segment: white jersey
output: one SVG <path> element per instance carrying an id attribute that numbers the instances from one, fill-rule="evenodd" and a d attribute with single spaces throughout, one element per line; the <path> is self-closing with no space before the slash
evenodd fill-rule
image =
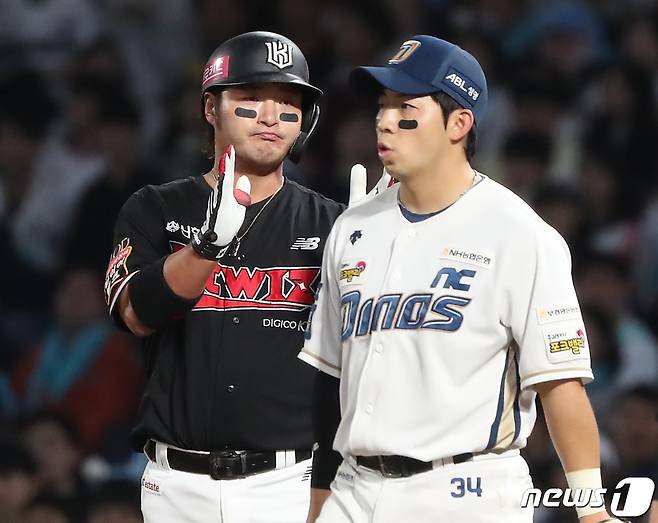
<path id="1" fill-rule="evenodd" d="M 523 447 L 536 419 L 534 384 L 557 379 L 580 378 L 586 383 L 592 380 L 588 343 L 572 279 L 570 255 L 564 239 L 515 194 L 489 178 L 485 178 L 446 210 L 421 222 L 411 223 L 402 215 L 398 202 L 399 186 L 345 212 L 334 225 L 325 248 L 320 288 L 300 358 L 326 373 L 341 379 L 340 396 L 342 419 L 333 445 L 343 456 L 393 454 L 429 461 L 463 453 Z"/>

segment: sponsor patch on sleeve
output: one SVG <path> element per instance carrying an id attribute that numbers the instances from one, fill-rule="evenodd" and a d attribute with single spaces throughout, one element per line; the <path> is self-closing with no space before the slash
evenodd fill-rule
<path id="1" fill-rule="evenodd" d="M 588 358 L 589 353 L 586 335 L 584 325 L 578 322 L 573 322 L 568 326 L 562 325 L 543 329 L 544 341 L 549 362 L 556 363 Z"/>
<path id="2" fill-rule="evenodd" d="M 107 305 L 110 305 L 114 290 L 119 283 L 128 275 L 127 261 L 132 251 L 132 247 L 128 238 L 124 238 L 115 248 L 111 256 L 106 273 L 104 285 L 104 293 Z"/>
<path id="3" fill-rule="evenodd" d="M 536 310 L 537 318 L 539 324 L 544 324 L 562 321 L 582 320 L 580 308 L 577 304 L 575 305 L 563 305 L 539 307 Z"/>

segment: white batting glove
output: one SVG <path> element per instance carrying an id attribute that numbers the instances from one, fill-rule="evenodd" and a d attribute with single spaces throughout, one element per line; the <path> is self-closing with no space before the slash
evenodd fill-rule
<path id="1" fill-rule="evenodd" d="M 392 185 L 393 179 L 389 173 L 384 168 L 380 179 L 372 190 L 366 194 L 367 186 L 367 169 L 361 164 L 356 164 L 352 166 L 350 176 L 350 189 L 348 207 L 365 202 L 382 192 Z"/>
<path id="2" fill-rule="evenodd" d="M 199 233 L 194 236 L 192 246 L 199 255 L 209 259 L 218 259 L 222 256 L 242 225 L 246 210 L 245 205 L 249 205 L 250 182 L 246 176 L 240 176 L 235 185 L 235 150 L 233 146 L 229 146 L 220 163 L 220 171 L 223 171 L 221 199 L 219 195 L 219 180 L 215 185 L 209 197 L 205 221 Z M 240 196 L 240 190 L 243 194 L 241 196 L 242 202 L 237 201 L 235 191 Z"/>

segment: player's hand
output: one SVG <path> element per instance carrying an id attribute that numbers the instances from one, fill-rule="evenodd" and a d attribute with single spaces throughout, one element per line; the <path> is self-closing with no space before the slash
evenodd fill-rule
<path id="1" fill-rule="evenodd" d="M 370 192 L 366 194 L 367 186 L 367 169 L 361 164 L 356 164 L 352 166 L 350 176 L 350 190 L 348 207 L 351 207 L 359 203 L 363 203 L 393 185 L 394 180 L 384 167 L 382 176 L 375 186 Z"/>
<path id="2" fill-rule="evenodd" d="M 205 222 L 200 231 L 201 238 L 222 249 L 216 258 L 221 257 L 225 251 L 224 247 L 229 245 L 239 230 L 243 223 L 247 205 L 250 203 L 250 182 L 246 176 L 240 176 L 235 184 L 235 148 L 231 145 L 223 155 L 219 166 L 220 178 L 222 186 L 221 199 L 219 192 L 219 179 L 209 196 Z"/>

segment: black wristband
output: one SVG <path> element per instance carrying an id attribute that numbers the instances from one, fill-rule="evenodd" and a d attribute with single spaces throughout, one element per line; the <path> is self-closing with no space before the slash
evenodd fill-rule
<path id="1" fill-rule="evenodd" d="M 317 371 L 313 395 L 313 415 L 314 437 L 318 444 L 313 456 L 313 464 L 311 486 L 315 488 L 328 489 L 336 474 L 338 468 L 342 461 L 341 455 L 332 449 L 334 438 L 341 419 L 339 396 L 339 380 L 322 372 Z"/>
<path id="2" fill-rule="evenodd" d="M 207 231 L 202 234 L 198 232 L 193 235 L 191 243 L 193 250 L 201 257 L 211 260 L 217 260 L 220 256 L 222 248 L 212 243 L 217 237 L 213 231 Z"/>
<path id="3" fill-rule="evenodd" d="M 313 456 L 311 486 L 312 488 L 329 489 L 331 483 L 335 478 L 338 468 L 342 462 L 342 458 L 339 453 L 330 448 L 320 448 L 315 449 Z"/>
<path id="4" fill-rule="evenodd" d="M 195 305 L 199 298 L 189 299 L 182 298 L 174 293 L 166 282 L 163 272 L 166 257 L 140 270 L 129 282 L 129 295 L 131 305 L 138 319 L 143 323 L 151 328 L 158 329 L 165 325 L 168 320 L 186 313 Z"/>

